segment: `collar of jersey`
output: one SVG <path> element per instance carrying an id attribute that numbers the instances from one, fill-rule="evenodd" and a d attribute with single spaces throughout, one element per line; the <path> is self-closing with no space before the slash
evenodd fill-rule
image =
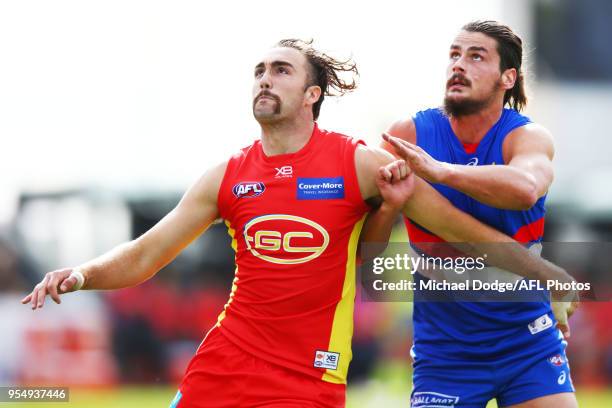
<path id="1" fill-rule="evenodd" d="M 311 136 L 306 144 L 302 148 L 295 152 L 291 153 L 275 155 L 271 156 L 267 156 L 263 150 L 261 140 L 257 140 L 257 146 L 258 152 L 262 160 L 267 163 L 276 164 L 286 163 L 290 161 L 294 162 L 297 159 L 307 156 L 310 151 L 312 151 L 313 147 L 318 140 L 321 133 L 316 122 L 315 122 Z"/>
<path id="2" fill-rule="evenodd" d="M 451 138 L 453 144 L 458 151 L 463 152 L 467 156 L 471 157 L 474 156 L 478 156 L 482 150 L 482 146 L 488 146 L 490 138 L 494 138 L 497 133 L 500 124 L 505 117 L 507 113 L 506 109 L 503 109 L 502 113 L 499 118 L 497 122 L 486 132 L 482 139 L 478 142 L 476 147 L 473 152 L 468 152 L 459 138 L 455 133 L 452 128 L 450 121 L 447 116 L 444 116 L 447 129 L 450 133 L 452 137 Z"/>

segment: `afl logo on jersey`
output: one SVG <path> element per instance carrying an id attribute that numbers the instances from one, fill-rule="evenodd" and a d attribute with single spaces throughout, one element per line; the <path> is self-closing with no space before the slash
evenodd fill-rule
<path id="1" fill-rule="evenodd" d="M 330 239 L 329 234 L 322 226 L 311 220 L 301 217 L 283 214 L 272 214 L 254 218 L 244 226 L 244 236 L 247 248 L 254 256 L 266 261 L 277 264 L 299 264 L 308 262 L 320 256 L 325 250 L 329 244 Z"/>
<path id="2" fill-rule="evenodd" d="M 256 197 L 260 195 L 265 191 L 265 187 L 264 183 L 260 182 L 242 182 L 233 186 L 232 191 L 234 195 L 238 198 L 244 197 L 249 198 Z"/>
<path id="3" fill-rule="evenodd" d="M 564 356 L 558 354 L 554 356 L 553 356 L 548 359 L 550 363 L 554 366 L 560 367 L 566 363 Z"/>

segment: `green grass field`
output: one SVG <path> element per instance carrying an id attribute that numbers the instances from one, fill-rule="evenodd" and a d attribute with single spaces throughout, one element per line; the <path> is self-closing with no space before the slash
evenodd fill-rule
<path id="1" fill-rule="evenodd" d="M 113 389 L 98 390 L 86 389 L 70 389 L 70 403 L 0 403 L 0 407 L 31 408 L 60 407 L 81 408 L 147 408 L 168 407 L 176 392 L 176 388 L 165 386 L 131 387 L 124 386 Z M 351 385 L 348 390 L 347 401 L 347 408 L 409 408 L 409 395 L 411 388 L 411 371 L 410 366 L 399 362 L 388 362 L 379 366 L 372 375 L 372 379 L 365 382 Z M 606 390 L 596 389 L 586 389 L 578 387 L 577 397 L 581 408 L 612 408 L 612 387 Z M 491 402 L 486 408 L 497 408 L 497 403 Z"/>
<path id="2" fill-rule="evenodd" d="M 176 391 L 173 387 L 122 387 L 114 390 L 83 390 L 75 389 L 71 390 L 69 403 L 0 403 L 0 407 L 31 408 L 60 407 L 83 408 L 145 408 L 168 407 Z M 409 408 L 408 394 L 404 385 L 394 381 L 390 383 L 377 380 L 367 384 L 351 389 L 348 396 L 347 408 Z M 579 390 L 578 397 L 580 408 L 612 408 L 612 390 L 605 391 L 597 390 Z M 490 403 L 487 408 L 497 407 L 496 403 Z"/>
<path id="3" fill-rule="evenodd" d="M 85 408 L 146 408 L 167 407 L 174 396 L 176 389 L 167 387 L 124 387 L 114 390 L 99 391 L 72 390 L 69 403 L 0 403 L 1 407 L 30 408 L 58 407 Z M 395 408 L 409 408 L 408 395 L 400 390 L 392 390 L 378 382 L 369 384 L 364 388 L 349 391 L 347 408 Z M 607 408 L 612 407 L 612 391 L 590 390 L 578 390 L 578 401 L 581 408 Z M 490 403 L 487 408 L 497 407 L 496 403 Z"/>

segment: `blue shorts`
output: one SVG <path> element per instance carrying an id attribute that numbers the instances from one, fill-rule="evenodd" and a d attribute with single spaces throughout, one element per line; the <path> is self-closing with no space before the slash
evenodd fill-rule
<path id="1" fill-rule="evenodd" d="M 411 408 L 484 408 L 491 399 L 497 399 L 498 407 L 505 407 L 548 395 L 575 391 L 570 376 L 570 370 L 565 353 L 566 342 L 561 342 L 559 346 L 544 357 L 540 354 L 530 358 L 522 356 L 519 358 L 512 354 L 500 359 L 485 361 L 437 360 L 419 357 L 414 363 L 413 386 L 411 397 Z"/>

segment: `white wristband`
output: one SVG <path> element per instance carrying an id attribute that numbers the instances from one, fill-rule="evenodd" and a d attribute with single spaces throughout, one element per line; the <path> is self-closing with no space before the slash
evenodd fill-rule
<path id="1" fill-rule="evenodd" d="M 71 288 L 75 291 L 80 290 L 83 286 L 85 282 L 85 278 L 81 271 L 80 272 L 80 268 L 74 268 L 69 277 L 70 278 L 74 277 L 77 281 L 75 285 Z"/>

